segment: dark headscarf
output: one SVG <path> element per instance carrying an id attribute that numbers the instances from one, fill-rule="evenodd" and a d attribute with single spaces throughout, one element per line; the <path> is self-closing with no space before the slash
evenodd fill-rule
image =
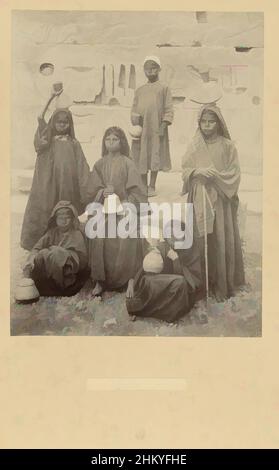
<path id="1" fill-rule="evenodd" d="M 198 121 L 199 130 L 201 133 L 200 128 L 200 123 L 202 116 L 205 112 L 209 112 L 213 113 L 216 117 L 219 127 L 218 134 L 230 140 L 231 140 L 230 134 L 222 114 L 220 108 L 214 104 L 207 104 L 202 107 L 199 114 Z"/>
<path id="2" fill-rule="evenodd" d="M 49 229 L 56 226 L 56 214 L 58 210 L 63 209 L 68 209 L 71 211 L 73 218 L 73 226 L 75 229 L 79 229 L 80 224 L 78 218 L 78 213 L 76 209 L 73 204 L 69 201 L 59 201 L 55 206 L 52 211 L 51 215 L 48 222 L 48 229 Z"/>

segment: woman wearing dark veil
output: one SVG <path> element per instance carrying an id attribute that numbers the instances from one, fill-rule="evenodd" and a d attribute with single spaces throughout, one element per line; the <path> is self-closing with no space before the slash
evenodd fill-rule
<path id="1" fill-rule="evenodd" d="M 31 191 L 25 212 L 24 217 L 21 234 L 21 245 L 24 249 L 31 250 L 35 244 L 46 231 L 50 215 L 55 205 L 61 200 L 68 200 L 75 206 L 79 215 L 83 212 L 85 205 L 85 195 L 89 173 L 89 167 L 80 144 L 75 137 L 73 120 L 71 112 L 67 109 L 56 109 L 47 124 L 44 118 L 45 110 L 38 119 L 38 126 L 34 140 L 34 144 L 37 156 Z"/>
<path id="2" fill-rule="evenodd" d="M 236 147 L 232 141 L 220 109 L 215 105 L 207 105 L 202 108 L 198 118 L 198 127 L 195 135 L 183 159 L 183 194 L 188 193 L 188 202 L 193 203 L 196 229 L 194 236 L 198 239 L 202 260 L 205 260 L 205 224 L 207 235 L 209 288 L 219 301 L 232 296 L 237 288 L 245 284 L 242 250 L 237 219 L 237 213 L 239 201 L 237 193 L 240 181 L 240 169 Z"/>

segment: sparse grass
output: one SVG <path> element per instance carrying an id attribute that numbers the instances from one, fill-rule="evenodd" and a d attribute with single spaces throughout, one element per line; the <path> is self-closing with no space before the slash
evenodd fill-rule
<path id="1" fill-rule="evenodd" d="M 241 292 L 234 298 L 218 304 L 211 299 L 208 308 L 208 323 L 201 324 L 198 317 L 199 307 L 195 308 L 177 323 L 169 324 L 153 319 L 138 319 L 134 322 L 130 321 L 125 304 L 125 294 L 116 292 L 106 292 L 102 301 L 90 298 L 92 288 L 90 280 L 76 296 L 69 298 L 40 298 L 39 302 L 29 305 L 18 305 L 13 301 L 14 289 L 21 276 L 21 265 L 25 258 L 26 254 L 19 246 L 19 237 L 22 220 L 22 214 L 14 214 L 12 218 L 11 263 L 11 335 L 75 335 L 116 336 L 197 336 L 212 337 L 233 336 L 250 337 L 261 336 L 261 256 L 256 253 L 250 253 L 248 245 L 245 257 L 246 278 L 251 286 L 251 292 Z M 248 217 L 247 224 L 255 223 L 256 217 Z M 104 325 L 106 321 L 112 319 L 116 320 L 110 325 Z M 260 230 L 260 219 L 256 222 L 259 226 L 253 230 Z"/>

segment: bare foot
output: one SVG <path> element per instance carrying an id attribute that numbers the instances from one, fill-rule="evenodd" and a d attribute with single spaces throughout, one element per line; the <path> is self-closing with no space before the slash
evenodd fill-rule
<path id="1" fill-rule="evenodd" d="M 215 298 L 217 303 L 221 303 L 225 302 L 226 298 L 221 294 L 217 292 L 216 291 Z"/>
<path id="2" fill-rule="evenodd" d="M 207 312 L 203 311 L 205 312 L 200 312 L 198 317 L 200 322 L 201 323 L 203 324 L 208 323 L 208 317 Z"/>
<path id="3" fill-rule="evenodd" d="M 130 279 L 128 283 L 128 285 L 126 293 L 126 298 L 132 298 L 134 295 L 134 280 L 132 279 Z"/>
<path id="4" fill-rule="evenodd" d="M 251 292 L 252 289 L 250 283 L 247 283 L 242 286 L 240 286 L 238 290 L 240 291 L 238 292 L 247 292 L 247 293 Z"/>
<path id="5" fill-rule="evenodd" d="M 92 297 L 102 296 L 101 295 L 103 291 L 103 288 L 99 282 L 97 282 L 93 290 L 91 296 L 92 294 Z"/>

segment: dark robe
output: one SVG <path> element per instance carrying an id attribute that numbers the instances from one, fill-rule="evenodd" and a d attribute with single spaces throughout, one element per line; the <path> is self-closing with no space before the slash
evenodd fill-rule
<path id="1" fill-rule="evenodd" d="M 205 219 L 204 205 L 206 209 L 206 218 L 208 253 L 209 287 L 213 294 L 217 294 L 223 298 L 233 296 L 235 289 L 245 283 L 242 249 L 237 219 L 237 214 L 239 201 L 237 193 L 240 181 L 240 170 L 237 152 L 234 144 L 231 140 L 226 124 L 218 107 L 208 105 L 202 109 L 199 119 L 199 123 L 204 110 L 209 110 L 217 115 L 220 126 L 220 134 L 214 142 L 206 143 L 199 127 L 194 138 L 183 159 L 183 178 L 184 182 L 183 193 L 188 193 L 188 202 L 193 203 L 194 209 L 195 227 L 194 236 L 198 239 L 201 257 L 203 261 L 203 277 L 205 286 L 205 254 L 204 223 Z M 209 167 L 214 170 L 214 177 L 201 183 L 193 174 L 196 169 Z M 202 196 L 205 195 L 205 204 Z"/>
<path id="2" fill-rule="evenodd" d="M 103 282 L 108 289 L 120 289 L 124 287 L 130 279 L 134 277 L 142 263 L 143 256 L 142 247 L 142 240 L 139 238 L 129 238 L 123 239 L 118 237 L 116 238 L 96 238 L 89 241 L 89 263 L 91 270 L 91 277 L 93 281 Z M 105 156 L 98 160 L 94 166 L 88 182 L 88 187 L 87 202 L 93 202 L 104 203 L 103 191 L 110 184 L 114 186 L 114 191 L 118 196 L 121 202 L 126 202 L 133 203 L 138 210 L 140 203 L 147 203 L 147 198 L 138 172 L 132 160 L 122 155 L 113 157 Z M 122 216 L 117 214 L 117 221 L 121 220 Z M 107 214 L 106 221 L 110 217 Z"/>
<path id="3" fill-rule="evenodd" d="M 35 256 L 34 261 L 34 268 L 30 274 L 42 296 L 66 296 L 75 295 L 83 285 L 88 275 L 88 257 L 85 238 L 81 231 L 78 229 L 79 225 L 77 217 L 77 213 L 73 206 L 68 201 L 60 201 L 53 210 L 49 223 L 49 228 L 45 234 L 35 245 L 30 253 L 29 257 Z M 62 232 L 55 224 L 55 213 L 62 208 L 70 208 L 74 214 L 73 224 L 68 231 Z"/>
<path id="4" fill-rule="evenodd" d="M 126 300 L 126 305 L 129 314 L 144 317 L 152 317 L 169 322 L 175 321 L 182 317 L 190 311 L 194 304 L 197 297 L 201 280 L 201 271 L 199 251 L 195 243 L 190 249 L 184 250 L 177 250 L 178 259 L 173 261 L 166 256 L 170 248 L 166 242 L 161 242 L 158 246 L 164 261 L 164 268 L 161 274 L 145 273 L 142 267 L 137 274 L 134 281 L 134 297 Z"/>
<path id="5" fill-rule="evenodd" d="M 31 191 L 25 211 L 21 234 L 21 246 L 27 250 L 31 250 L 35 243 L 39 240 L 46 230 L 51 212 L 54 206 L 61 200 L 66 200 L 71 202 L 76 208 L 80 215 L 84 210 L 85 204 L 85 195 L 89 173 L 90 170 L 80 144 L 75 138 L 72 116 L 69 110 L 62 110 L 67 114 L 70 124 L 69 134 L 64 136 L 56 136 L 54 124 L 57 113 L 62 111 L 58 109 L 53 114 L 48 124 L 43 119 L 39 119 L 39 125 L 34 138 L 34 144 L 37 155 Z"/>
<path id="6" fill-rule="evenodd" d="M 171 165 L 168 132 L 167 126 L 162 137 L 159 136 L 159 129 L 162 122 L 165 121 L 171 124 L 173 120 L 173 106 L 171 93 L 169 87 L 158 81 L 151 83 L 147 83 L 136 90 L 131 112 L 139 114 L 141 118 L 141 124 L 143 128 L 141 138 L 137 140 L 132 141 L 131 153 L 137 167 L 141 174 L 146 174 L 148 170 L 155 171 L 161 170 L 166 171 L 171 170 Z"/>

